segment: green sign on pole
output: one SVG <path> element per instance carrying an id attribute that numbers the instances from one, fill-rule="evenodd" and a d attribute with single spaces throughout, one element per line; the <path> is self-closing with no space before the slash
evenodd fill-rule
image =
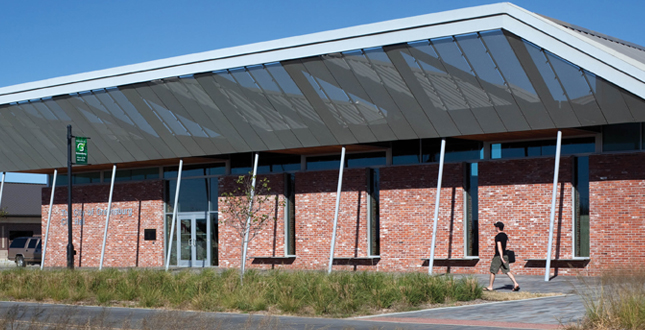
<path id="1" fill-rule="evenodd" d="M 87 148 L 87 138 L 85 137 L 75 137 L 76 155 L 76 160 L 75 164 L 80 165 L 87 165 L 87 159 L 88 155 Z"/>

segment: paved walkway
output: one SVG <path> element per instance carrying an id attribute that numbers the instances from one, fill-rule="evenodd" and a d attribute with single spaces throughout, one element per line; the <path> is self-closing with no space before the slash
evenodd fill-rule
<path id="1" fill-rule="evenodd" d="M 445 325 L 478 327 L 486 327 L 500 329 L 557 329 L 562 324 L 579 321 L 583 318 L 585 311 L 583 301 L 575 292 L 575 288 L 583 285 L 574 277 L 557 277 L 546 283 L 542 276 L 516 276 L 522 291 L 545 293 L 564 293 L 564 296 L 537 298 L 517 301 L 495 302 L 476 305 L 432 309 L 419 311 L 379 315 L 359 318 L 365 320 L 397 323 L 401 325 L 408 324 Z M 512 282 L 503 274 L 496 278 L 494 290 L 511 292 Z M 488 275 L 474 275 L 482 285 L 488 286 Z"/>

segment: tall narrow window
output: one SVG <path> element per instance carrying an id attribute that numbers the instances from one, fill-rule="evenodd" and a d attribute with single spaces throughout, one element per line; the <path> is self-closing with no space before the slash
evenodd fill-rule
<path id="1" fill-rule="evenodd" d="M 368 212 L 368 251 L 370 256 L 380 256 L 380 233 L 379 226 L 380 228 L 379 213 L 379 169 L 373 169 L 369 168 L 367 172 L 368 179 L 367 186 L 368 199 L 367 200 L 368 204 L 367 208 Z"/>
<path id="2" fill-rule="evenodd" d="M 589 257 L 590 236 L 589 227 L 589 157 L 576 157 L 574 164 L 575 168 L 574 187 L 574 201 L 575 205 L 574 212 L 574 249 L 575 257 Z"/>
<path id="3" fill-rule="evenodd" d="M 474 257 L 479 255 L 479 243 L 478 208 L 478 163 L 467 163 L 465 167 L 464 184 L 464 192 L 465 196 L 464 211 L 465 253 L 466 257 Z"/>
<path id="4" fill-rule="evenodd" d="M 285 191 L 284 189 L 285 204 L 285 252 L 286 256 L 295 256 L 296 252 L 295 222 L 295 174 L 291 173 L 285 173 Z"/>

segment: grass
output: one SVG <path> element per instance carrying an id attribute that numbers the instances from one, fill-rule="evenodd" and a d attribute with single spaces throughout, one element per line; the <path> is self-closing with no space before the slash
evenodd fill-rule
<path id="1" fill-rule="evenodd" d="M 0 299 L 63 303 L 72 304 L 180 309 L 184 310 L 260 312 L 308 316 L 344 317 L 370 314 L 386 310 L 397 311 L 417 309 L 427 305 L 482 299 L 482 288 L 474 278 L 454 278 L 450 276 L 431 276 L 419 273 L 393 274 L 370 272 L 335 272 L 329 275 L 319 272 L 249 271 L 245 277 L 244 286 L 240 286 L 237 270 L 231 270 L 220 273 L 208 269 L 198 273 L 184 271 L 174 274 L 156 270 L 134 270 L 122 271 L 111 269 L 101 271 L 81 270 L 72 271 L 64 270 L 43 271 L 24 269 L 14 269 L 0 272 Z"/>
<path id="2" fill-rule="evenodd" d="M 579 278 L 583 284 L 576 290 L 583 298 L 586 309 L 586 313 L 584 318 L 579 324 L 568 326 L 567 329 L 572 330 L 585 329 L 602 330 L 625 329 L 630 330 L 645 329 L 645 269 L 618 270 L 605 272 L 600 278 Z"/>

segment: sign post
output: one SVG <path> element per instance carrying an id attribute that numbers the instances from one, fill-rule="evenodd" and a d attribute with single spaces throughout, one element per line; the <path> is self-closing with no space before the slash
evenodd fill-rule
<path id="1" fill-rule="evenodd" d="M 67 129 L 67 134 L 68 156 L 67 163 L 68 169 L 67 173 L 68 179 L 68 219 L 67 223 L 68 227 L 68 234 L 67 257 L 67 268 L 73 271 L 74 267 L 74 251 L 72 229 L 72 176 L 72 136 L 72 126 L 68 124 Z"/>

